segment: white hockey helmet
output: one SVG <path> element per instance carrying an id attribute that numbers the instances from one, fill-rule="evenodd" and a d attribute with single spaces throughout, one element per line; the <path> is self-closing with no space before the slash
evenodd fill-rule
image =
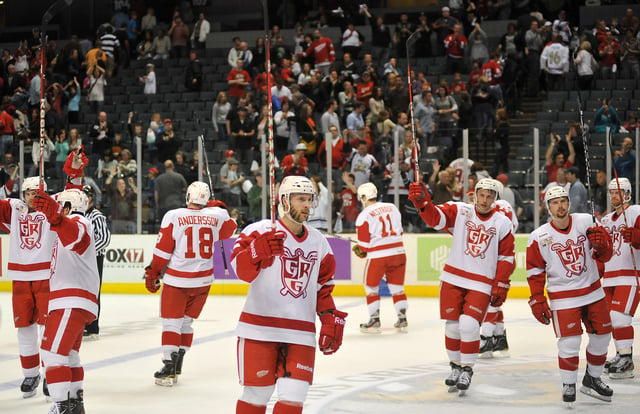
<path id="1" fill-rule="evenodd" d="M 23 180 L 21 188 L 21 192 L 24 193 L 25 191 L 34 190 L 38 190 L 40 187 L 40 178 L 37 176 L 32 176 L 34 177 L 29 177 Z M 47 192 L 47 186 L 43 179 L 43 190 Z"/>
<path id="2" fill-rule="evenodd" d="M 290 204 L 291 206 L 290 198 L 292 194 L 308 194 L 312 195 L 312 208 L 316 208 L 318 200 L 316 191 L 310 179 L 304 176 L 287 176 L 282 181 L 279 189 L 278 198 L 279 203 L 278 208 L 280 216 L 282 217 L 289 212 Z M 283 201 L 286 197 L 287 205 L 286 210 Z"/>
<path id="3" fill-rule="evenodd" d="M 566 197 L 569 202 L 569 209 L 570 207 L 570 201 L 569 194 L 565 188 L 561 186 L 556 186 L 551 188 L 545 193 L 544 200 L 547 210 L 549 210 L 549 202 L 554 199 L 559 198 Z M 549 213 L 551 215 L 550 210 Z"/>
<path id="4" fill-rule="evenodd" d="M 618 191 L 618 190 L 622 191 L 624 195 L 623 198 L 623 202 L 627 203 L 631 200 L 631 196 L 632 188 L 631 184 L 628 178 L 620 177 L 616 180 L 615 178 L 610 181 L 608 185 L 608 190 L 611 191 Z"/>
<path id="5" fill-rule="evenodd" d="M 69 207 L 71 212 L 84 214 L 88 208 L 89 204 L 88 202 L 88 198 L 84 192 L 78 189 L 69 189 L 57 194 L 56 201 L 64 207 L 62 208 Z"/>
<path id="6" fill-rule="evenodd" d="M 187 205 L 193 203 L 198 205 L 205 206 L 210 198 L 210 191 L 209 187 L 206 183 L 199 181 L 195 181 L 191 183 L 187 189 L 186 196 L 186 201 Z"/>
<path id="7" fill-rule="evenodd" d="M 494 179 L 488 178 L 484 178 L 479 180 L 476 185 L 474 190 L 474 194 L 477 194 L 479 189 L 484 189 L 494 191 L 497 199 L 501 198 L 502 192 L 504 187 L 499 181 Z"/>
<path id="8" fill-rule="evenodd" d="M 359 186 L 357 190 L 357 196 L 359 201 L 364 202 L 370 200 L 376 200 L 378 192 L 376 187 L 374 183 L 367 182 Z M 366 199 L 363 201 L 363 197 Z"/>

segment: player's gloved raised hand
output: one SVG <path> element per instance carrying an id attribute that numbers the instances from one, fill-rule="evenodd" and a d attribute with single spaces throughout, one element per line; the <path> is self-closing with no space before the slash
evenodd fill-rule
<path id="1" fill-rule="evenodd" d="M 552 318 L 552 314 L 547 301 L 546 297 L 543 295 L 535 295 L 530 298 L 528 303 L 531 308 L 533 314 L 536 319 L 540 322 L 546 325 L 550 323 Z"/>
<path id="2" fill-rule="evenodd" d="M 625 243 L 630 243 L 634 245 L 640 245 L 640 229 L 638 229 L 634 227 L 626 227 L 621 230 L 621 232 L 622 236 Z"/>
<path id="3" fill-rule="evenodd" d="M 160 278 L 160 274 L 153 271 L 151 265 L 145 266 L 145 274 L 144 276 L 146 289 L 151 293 L 155 293 L 160 289 L 161 285 Z"/>
<path id="4" fill-rule="evenodd" d="M 333 311 L 320 315 L 320 319 L 322 324 L 319 339 L 319 349 L 326 355 L 332 354 L 338 350 L 342 343 L 343 333 L 346 322 L 347 313 L 337 310 L 333 310 Z"/>
<path id="5" fill-rule="evenodd" d="M 428 190 L 424 183 L 420 182 L 414 182 L 409 185 L 409 192 L 408 199 L 411 200 L 415 207 L 419 209 L 423 208 L 425 205 L 431 201 L 431 198 Z"/>
<path id="6" fill-rule="evenodd" d="M 613 251 L 613 245 L 611 237 L 605 228 L 599 225 L 594 226 L 589 228 L 586 233 L 589 241 L 593 249 L 595 259 L 604 262 L 609 260 Z"/>
<path id="7" fill-rule="evenodd" d="M 219 200 L 208 200 L 206 207 L 217 207 L 221 208 L 225 210 L 229 210 L 228 209 L 227 205 L 223 202 Z"/>
<path id="8" fill-rule="evenodd" d="M 357 244 L 353 246 L 352 251 L 360 258 L 364 258 L 367 256 L 367 252 L 363 252 L 360 248 Z"/>
<path id="9" fill-rule="evenodd" d="M 77 149 L 69 153 L 63 168 L 64 172 L 71 178 L 77 178 L 82 177 L 83 173 L 82 172 L 86 165 L 88 164 L 89 160 L 84 153 L 84 149 L 81 144 Z"/>
<path id="10" fill-rule="evenodd" d="M 268 231 L 268 232 L 261 234 L 252 241 L 249 247 L 250 259 L 252 263 L 256 264 L 260 263 L 263 268 L 267 267 L 271 265 L 275 256 L 281 256 L 284 252 L 284 243 L 285 233 L 281 231 Z"/>
<path id="11" fill-rule="evenodd" d="M 495 280 L 491 293 L 491 297 L 490 302 L 491 306 L 498 307 L 502 305 L 505 301 L 510 287 L 510 284 Z"/>
<path id="12" fill-rule="evenodd" d="M 63 216 L 63 209 L 61 205 L 50 196 L 43 190 L 39 189 L 40 190 L 36 190 L 36 194 L 33 203 L 35 209 L 44 213 L 51 225 L 55 225 L 59 224 L 62 220 Z"/>

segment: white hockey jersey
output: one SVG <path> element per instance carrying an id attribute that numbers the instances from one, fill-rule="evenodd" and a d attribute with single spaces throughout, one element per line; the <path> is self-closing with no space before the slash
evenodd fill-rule
<path id="1" fill-rule="evenodd" d="M 356 222 L 356 228 L 358 240 L 358 244 L 363 252 L 367 252 L 368 258 L 375 258 L 386 257 L 405 253 L 404 245 L 402 240 L 403 230 L 400 212 L 394 204 L 390 203 L 377 202 L 365 208 L 358 216 Z"/>
<path id="2" fill-rule="evenodd" d="M 611 212 L 602 218 L 602 224 L 607 230 L 612 237 L 613 245 L 613 254 L 610 260 L 605 263 L 605 270 L 602 282 L 604 287 L 624 285 L 631 286 L 637 286 L 636 272 L 640 272 L 637 267 L 640 263 L 640 250 L 633 248 L 630 244 L 623 241 L 621 231 L 628 226 L 625 223 L 625 214 L 628 225 L 640 228 L 640 205 L 632 205 L 627 208 L 624 215 L 617 215 Z M 636 271 L 634 271 L 634 262 L 633 258 L 635 258 Z"/>
<path id="3" fill-rule="evenodd" d="M 42 212 L 29 212 L 26 203 L 18 199 L 0 200 L 0 223 L 10 230 L 10 243 L 8 265 L 8 275 L 12 280 L 23 281 L 32 281 L 49 279 L 51 272 L 51 254 L 56 238 L 55 233 L 51 232 L 49 223 Z"/>
<path id="4" fill-rule="evenodd" d="M 217 241 L 231 237 L 237 226 L 226 210 L 216 207 L 198 209 L 180 208 L 168 211 L 163 218 L 161 227 L 153 254 L 152 269 L 159 273 L 164 269 L 163 282 L 171 286 L 187 288 L 206 286 L 211 284 L 214 279 L 213 256 Z"/>
<path id="5" fill-rule="evenodd" d="M 236 331 L 239 337 L 257 340 L 292 343 L 315 347 L 315 327 L 316 313 L 335 308 L 331 294 L 334 285 L 335 259 L 329 243 L 321 233 L 305 224 L 305 234 L 300 238 L 293 234 L 281 221 L 277 221 L 276 230 L 285 233 L 284 245 L 285 253 L 281 256 L 275 257 L 271 265 L 253 264 L 250 260 L 250 244 L 259 235 L 272 230 L 270 220 L 263 220 L 245 227 L 234 245 L 230 264 L 240 279 L 251 283 L 245 304 Z"/>
<path id="6" fill-rule="evenodd" d="M 96 316 L 98 312 L 98 296 L 100 281 L 97 267 L 96 252 L 93 237 L 93 229 L 90 221 L 82 215 L 75 214 L 67 217 L 60 225 L 50 227 L 54 236 L 57 235 L 51 256 L 51 271 L 49 305 L 49 311 L 68 308 L 85 309 Z"/>
<path id="7" fill-rule="evenodd" d="M 437 230 L 445 230 L 453 236 L 451 253 L 439 278 L 443 281 L 464 288 L 490 294 L 495 280 L 507 281 L 513 270 L 515 253 L 514 248 L 513 226 L 510 220 L 503 214 L 499 213 L 494 209 L 487 215 L 483 217 L 476 213 L 475 206 L 460 202 L 449 202 L 435 207 L 439 216 L 424 220 L 431 226 Z"/>
<path id="8" fill-rule="evenodd" d="M 515 236 L 515 234 L 519 225 L 519 221 L 515 213 L 511 204 L 507 201 L 503 199 L 499 199 L 501 200 L 496 200 L 496 210 L 504 215 L 511 220 L 512 224 L 512 232 Z"/>
<path id="9" fill-rule="evenodd" d="M 569 72 L 569 48 L 561 43 L 551 43 L 544 48 L 540 56 L 540 68 L 547 68 L 548 73 L 557 75 Z"/>
<path id="10" fill-rule="evenodd" d="M 593 217 L 588 214 L 575 213 L 570 215 L 571 219 L 569 227 L 566 231 L 557 230 L 551 222 L 543 225 L 531 233 L 528 241 L 527 254 L 527 278 L 533 294 L 542 294 L 545 276 L 547 290 L 550 300 L 550 309 L 555 310 L 574 308 L 596 302 L 605 296 L 599 278 L 599 274 L 596 262 L 592 255 L 592 249 L 586 235 L 587 229 L 593 225 Z"/>

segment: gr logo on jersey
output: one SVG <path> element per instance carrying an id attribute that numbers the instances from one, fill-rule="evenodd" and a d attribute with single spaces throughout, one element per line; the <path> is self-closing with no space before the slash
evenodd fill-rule
<path id="1" fill-rule="evenodd" d="M 584 246 L 584 242 L 587 240 L 585 235 L 580 235 L 576 242 L 572 240 L 567 240 L 566 245 L 559 243 L 555 243 L 551 246 L 551 250 L 557 254 L 561 261 L 564 268 L 567 270 L 566 277 L 579 276 L 582 272 L 588 270 L 584 262 L 585 255 Z"/>
<path id="2" fill-rule="evenodd" d="M 284 286 L 280 291 L 281 295 L 285 296 L 289 294 L 295 298 L 306 297 L 306 289 L 308 285 L 313 268 L 317 261 L 317 257 L 318 253 L 316 251 L 310 252 L 308 256 L 304 257 L 304 252 L 300 249 L 296 249 L 295 253 L 291 253 L 286 247 L 285 252 L 280 258 L 282 265 L 281 279 Z"/>
<path id="3" fill-rule="evenodd" d="M 467 231 L 468 229 L 465 253 L 474 257 L 479 257 L 484 259 L 486 251 L 496 233 L 495 228 L 486 229 L 482 224 L 478 226 L 472 221 L 467 221 L 466 223 Z"/>
<path id="4" fill-rule="evenodd" d="M 613 246 L 613 256 L 621 256 L 621 248 L 623 241 L 622 232 L 626 226 L 622 225 L 619 227 L 613 226 L 611 229 L 607 228 L 607 230 L 610 234 L 612 238 Z"/>
<path id="5" fill-rule="evenodd" d="M 42 228 L 45 217 L 39 214 L 37 215 L 26 215 L 25 220 L 21 220 L 19 224 L 20 232 L 20 241 L 21 239 L 20 249 L 32 249 L 41 247 Z"/>
<path id="6" fill-rule="evenodd" d="M 144 263 L 144 248 L 128 248 L 126 249 L 107 249 L 105 253 L 105 258 L 108 262 L 117 263 Z"/>

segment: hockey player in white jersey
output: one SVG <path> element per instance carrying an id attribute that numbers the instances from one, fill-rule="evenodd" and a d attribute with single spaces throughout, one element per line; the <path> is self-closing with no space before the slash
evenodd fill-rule
<path id="1" fill-rule="evenodd" d="M 586 349 L 587 366 L 580 392 L 610 403 L 613 392 L 600 378 L 602 374 L 612 330 L 609 308 L 601 285 L 598 264 L 606 263 L 612 256 L 612 240 L 606 229 L 594 223 L 594 218 L 589 214 L 569 213 L 570 204 L 568 192 L 562 187 L 556 186 L 547 191 L 545 201 L 551 220 L 530 234 L 526 255 L 527 279 L 531 293 L 529 304 L 536 319 L 544 324 L 552 323 L 557 340 L 560 375 L 563 383 L 562 400 L 570 405 L 576 400 L 576 384 L 578 375 L 580 344 L 584 324 L 589 340 Z M 544 296 L 545 284 L 550 301 Z"/>
<path id="2" fill-rule="evenodd" d="M 357 196 L 363 207 L 356 221 L 356 229 L 358 242 L 352 249 L 359 258 L 368 258 L 365 267 L 365 290 L 370 319 L 367 323 L 359 324 L 362 332 L 380 332 L 380 300 L 379 287 L 382 279 L 385 275 L 398 318 L 394 325 L 398 330 L 405 331 L 408 325 L 406 315 L 408 304 L 404 288 L 406 261 L 406 256 L 402 238 L 403 232 L 401 215 L 396 206 L 390 203 L 377 202 L 378 191 L 374 183 L 364 183 L 358 187 Z"/>
<path id="3" fill-rule="evenodd" d="M 612 212 L 603 217 L 602 224 L 611 235 L 613 242 L 613 254 L 611 259 L 605 263 L 605 269 L 602 281 L 610 310 L 616 354 L 612 359 L 605 364 L 605 368 L 611 379 L 630 378 L 634 377 L 634 366 L 632 352 L 632 347 L 634 340 L 634 329 L 632 325 L 632 319 L 638 306 L 638 278 L 640 272 L 637 267 L 640 262 L 640 205 L 630 205 L 631 195 L 631 184 L 627 178 L 612 179 L 608 186 Z"/>
<path id="4" fill-rule="evenodd" d="M 99 279 L 96 260 L 96 253 L 91 222 L 83 216 L 88 204 L 87 196 L 79 189 L 70 189 L 56 195 L 57 202 L 42 190 L 38 190 L 34 203 L 35 208 L 44 214 L 50 226 L 50 230 L 56 237 L 51 253 L 51 265 L 50 292 L 47 318 L 41 346 L 48 387 L 53 404 L 48 414 L 84 414 L 83 393 L 84 370 L 80 362 L 79 352 L 85 326 L 96 318 L 98 307 L 98 299 Z"/>
<path id="5" fill-rule="evenodd" d="M 187 189 L 186 198 L 187 207 L 171 210 L 164 215 L 154 251 L 152 262 L 145 270 L 145 286 L 153 294 L 160 289 L 162 272 L 163 287 L 161 295 L 160 312 L 163 328 L 162 337 L 163 367 L 154 374 L 156 385 L 173 386 L 182 372 L 182 366 L 185 353 L 191 347 L 194 334 L 192 326 L 193 320 L 198 318 L 207 299 L 214 278 L 213 257 L 216 241 L 231 238 L 237 227 L 235 221 L 231 219 L 227 211 L 220 202 L 210 200 L 210 190 L 208 185 L 195 180 Z"/>
<path id="6" fill-rule="evenodd" d="M 565 76 L 569 72 L 570 62 L 569 64 L 570 52 L 568 47 L 562 43 L 562 39 L 559 34 L 554 34 L 552 42 L 545 46 L 540 56 L 540 69 L 546 74 L 548 90 L 557 90 L 564 89 Z"/>
<path id="7" fill-rule="evenodd" d="M 323 354 L 332 354 L 338 350 L 342 342 L 343 331 L 347 314 L 336 309 L 332 295 L 334 285 L 335 259 L 329 243 L 320 232 L 304 224 L 316 202 L 317 196 L 309 179 L 301 176 L 290 176 L 283 179 L 278 195 L 280 217 L 273 230 L 271 220 L 262 220 L 247 226 L 236 241 L 231 256 L 231 265 L 240 279 L 251 284 L 237 328 L 238 342 L 237 346 L 238 374 L 243 390 L 236 406 L 236 414 L 264 414 L 272 394 L 277 386 L 279 397 L 273 409 L 274 414 L 300 414 L 315 370 L 316 318 L 318 314 L 321 324 L 318 345 Z"/>
<path id="8" fill-rule="evenodd" d="M 440 277 L 441 282 L 440 297 L 440 316 L 445 322 L 445 346 L 450 359 L 451 373 L 445 381 L 451 391 L 458 390 L 465 392 L 469 387 L 480 346 L 480 326 L 489 305 L 500 306 L 506 298 L 510 285 L 509 279 L 514 267 L 514 240 L 511 221 L 506 217 L 495 210 L 495 201 L 502 185 L 496 180 L 485 178 L 477 183 L 475 189 L 475 206 L 460 202 L 450 202 L 440 205 L 432 205 L 426 186 L 422 183 L 411 183 L 409 198 L 414 204 L 424 221 L 430 226 L 438 230 L 445 230 L 453 236 L 452 251 L 457 253 L 449 256 Z"/>

